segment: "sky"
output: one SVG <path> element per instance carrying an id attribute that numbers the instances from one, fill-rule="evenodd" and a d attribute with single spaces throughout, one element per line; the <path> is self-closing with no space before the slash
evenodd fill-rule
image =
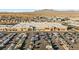
<path id="1" fill-rule="evenodd" d="M 61 10 L 78 10 L 79 12 L 79 0 L 0 0 L 0 12 L 31 12 L 35 10 L 44 9 L 48 9 Z"/>
<path id="2" fill-rule="evenodd" d="M 35 11 L 35 9 L 0 9 L 0 12 L 31 12 Z"/>

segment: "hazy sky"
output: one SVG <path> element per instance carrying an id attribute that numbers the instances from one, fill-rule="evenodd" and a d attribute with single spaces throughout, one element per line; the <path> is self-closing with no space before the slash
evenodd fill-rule
<path id="1" fill-rule="evenodd" d="M 30 12 L 35 11 L 35 9 L 0 9 L 0 12 Z"/>
<path id="2" fill-rule="evenodd" d="M 0 12 L 30 12 L 35 10 L 33 9 L 37 10 L 42 9 L 52 9 L 61 11 L 62 10 L 73 10 L 77 11 L 78 10 L 79 12 L 79 0 L 1 0 L 0 3 Z"/>

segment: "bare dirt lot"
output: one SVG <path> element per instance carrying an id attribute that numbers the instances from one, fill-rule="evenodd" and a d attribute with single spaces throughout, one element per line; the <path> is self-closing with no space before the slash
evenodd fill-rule
<path id="1" fill-rule="evenodd" d="M 15 16 L 20 17 L 28 17 L 41 16 L 48 16 L 53 17 L 51 16 L 56 17 L 68 17 L 74 20 L 74 19 L 78 20 L 79 18 L 79 11 L 55 11 L 45 10 L 43 11 L 42 9 L 41 11 L 29 12 L 19 12 L 21 13 L 17 12 L 18 13 L 11 12 L 7 13 L 9 12 L 2 12 L 1 11 L 0 16 L 13 16 L 17 17 Z"/>

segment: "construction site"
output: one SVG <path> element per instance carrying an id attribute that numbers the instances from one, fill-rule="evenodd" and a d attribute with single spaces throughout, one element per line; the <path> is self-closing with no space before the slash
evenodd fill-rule
<path id="1" fill-rule="evenodd" d="M 79 12 L 77 11 L 71 12 L 73 11 L 60 11 L 44 10 L 38 10 L 40 11 L 28 12 L 20 12 L 22 13 L 18 12 L 20 13 L 16 12 L 18 13 L 14 12 L 0 12 L 0 50 L 79 50 Z"/>

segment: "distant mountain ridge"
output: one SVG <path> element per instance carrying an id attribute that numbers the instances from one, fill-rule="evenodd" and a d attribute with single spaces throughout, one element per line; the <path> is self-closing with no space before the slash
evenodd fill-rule
<path id="1" fill-rule="evenodd" d="M 33 11 L 36 12 L 79 12 L 79 10 L 60 10 L 48 9 L 44 9 L 40 10 Z"/>
<path id="2" fill-rule="evenodd" d="M 56 10 L 50 9 L 44 9 L 40 10 L 36 10 L 35 12 L 54 12 Z"/>

